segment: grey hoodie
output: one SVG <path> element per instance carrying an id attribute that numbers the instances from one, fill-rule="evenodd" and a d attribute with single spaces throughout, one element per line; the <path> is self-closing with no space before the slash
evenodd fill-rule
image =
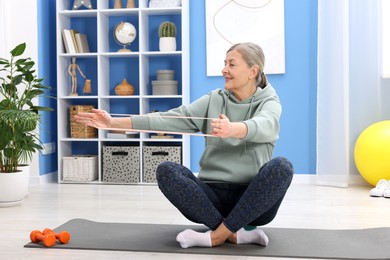
<path id="1" fill-rule="evenodd" d="M 223 182 L 243 184 L 248 184 L 257 173 L 262 165 L 271 159 L 280 128 L 279 121 L 281 113 L 281 106 L 278 96 L 273 87 L 269 84 L 264 89 L 258 88 L 254 95 L 242 101 L 238 101 L 230 91 L 217 89 L 187 105 L 182 106 L 159 114 L 162 115 L 211 118 L 218 118 L 220 114 L 226 115 L 231 122 L 244 122 L 247 126 L 248 132 L 246 137 L 242 139 L 206 137 L 206 145 L 205 150 L 200 161 L 200 167 L 199 178 L 205 181 L 214 182 Z M 171 131 L 195 132 L 210 133 L 211 131 L 210 120 L 161 118 L 163 117 L 132 116 L 132 120 L 134 129 L 147 129 Z"/>

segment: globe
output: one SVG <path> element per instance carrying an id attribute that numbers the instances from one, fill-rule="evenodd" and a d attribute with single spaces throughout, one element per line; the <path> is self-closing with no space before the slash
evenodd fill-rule
<path id="1" fill-rule="evenodd" d="M 130 52 L 131 50 L 126 48 L 126 46 L 130 45 L 134 40 L 136 36 L 136 28 L 131 23 L 127 22 L 121 22 L 115 26 L 114 31 L 114 38 L 118 44 L 123 46 L 123 48 L 117 51 L 120 52 Z"/>

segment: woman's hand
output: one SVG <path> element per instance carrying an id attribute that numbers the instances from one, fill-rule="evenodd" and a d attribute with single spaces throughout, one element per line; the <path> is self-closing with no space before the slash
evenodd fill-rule
<path id="1" fill-rule="evenodd" d="M 89 113 L 85 112 L 81 112 L 74 116 L 76 122 L 89 126 L 97 128 L 108 128 L 112 127 L 112 118 L 106 111 L 98 109 L 94 109 Z"/>
<path id="2" fill-rule="evenodd" d="M 211 125 L 212 129 L 211 134 L 222 138 L 227 138 L 232 137 L 232 125 L 230 121 L 225 115 L 221 114 L 219 117 L 219 119 L 214 119 L 211 121 Z"/>
<path id="3" fill-rule="evenodd" d="M 245 123 L 241 122 L 230 122 L 229 118 L 222 114 L 221 114 L 218 119 L 213 119 L 211 123 L 212 130 L 211 133 L 212 135 L 223 138 L 239 138 L 241 139 L 246 137 L 247 133 L 247 126 Z"/>

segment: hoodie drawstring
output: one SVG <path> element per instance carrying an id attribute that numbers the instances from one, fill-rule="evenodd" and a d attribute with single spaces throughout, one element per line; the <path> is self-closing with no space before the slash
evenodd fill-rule
<path id="1" fill-rule="evenodd" d="M 248 120 L 250 118 L 253 104 L 253 102 L 255 98 L 254 94 L 251 98 L 249 108 L 247 114 L 245 118 L 245 120 Z M 247 142 L 245 139 L 244 148 L 244 153 L 247 153 Z"/>

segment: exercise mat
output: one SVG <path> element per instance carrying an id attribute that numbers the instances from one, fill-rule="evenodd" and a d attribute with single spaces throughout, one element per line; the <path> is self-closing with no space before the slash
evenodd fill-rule
<path id="1" fill-rule="evenodd" d="M 59 249 L 111 250 L 118 251 L 127 251 L 173 253 L 223 255 L 258 256 L 281 257 L 308 258 L 355 259 L 390 259 L 390 250 L 386 250 L 390 244 L 390 228 L 380 228 L 345 230 L 306 229 L 288 228 L 262 228 L 269 238 L 270 242 L 266 247 L 251 244 L 247 245 L 237 245 L 226 243 L 220 247 L 210 248 L 202 248 L 198 247 L 182 249 L 175 239 L 177 234 L 188 228 L 198 231 L 206 231 L 205 226 L 195 225 L 180 225 L 125 223 L 114 223 L 96 222 L 83 219 L 73 219 L 55 229 L 55 233 L 65 230 L 71 233 L 71 241 L 67 244 L 57 244 L 50 248 Z M 35 248 L 45 248 L 41 243 L 29 243 L 24 247 Z"/>

